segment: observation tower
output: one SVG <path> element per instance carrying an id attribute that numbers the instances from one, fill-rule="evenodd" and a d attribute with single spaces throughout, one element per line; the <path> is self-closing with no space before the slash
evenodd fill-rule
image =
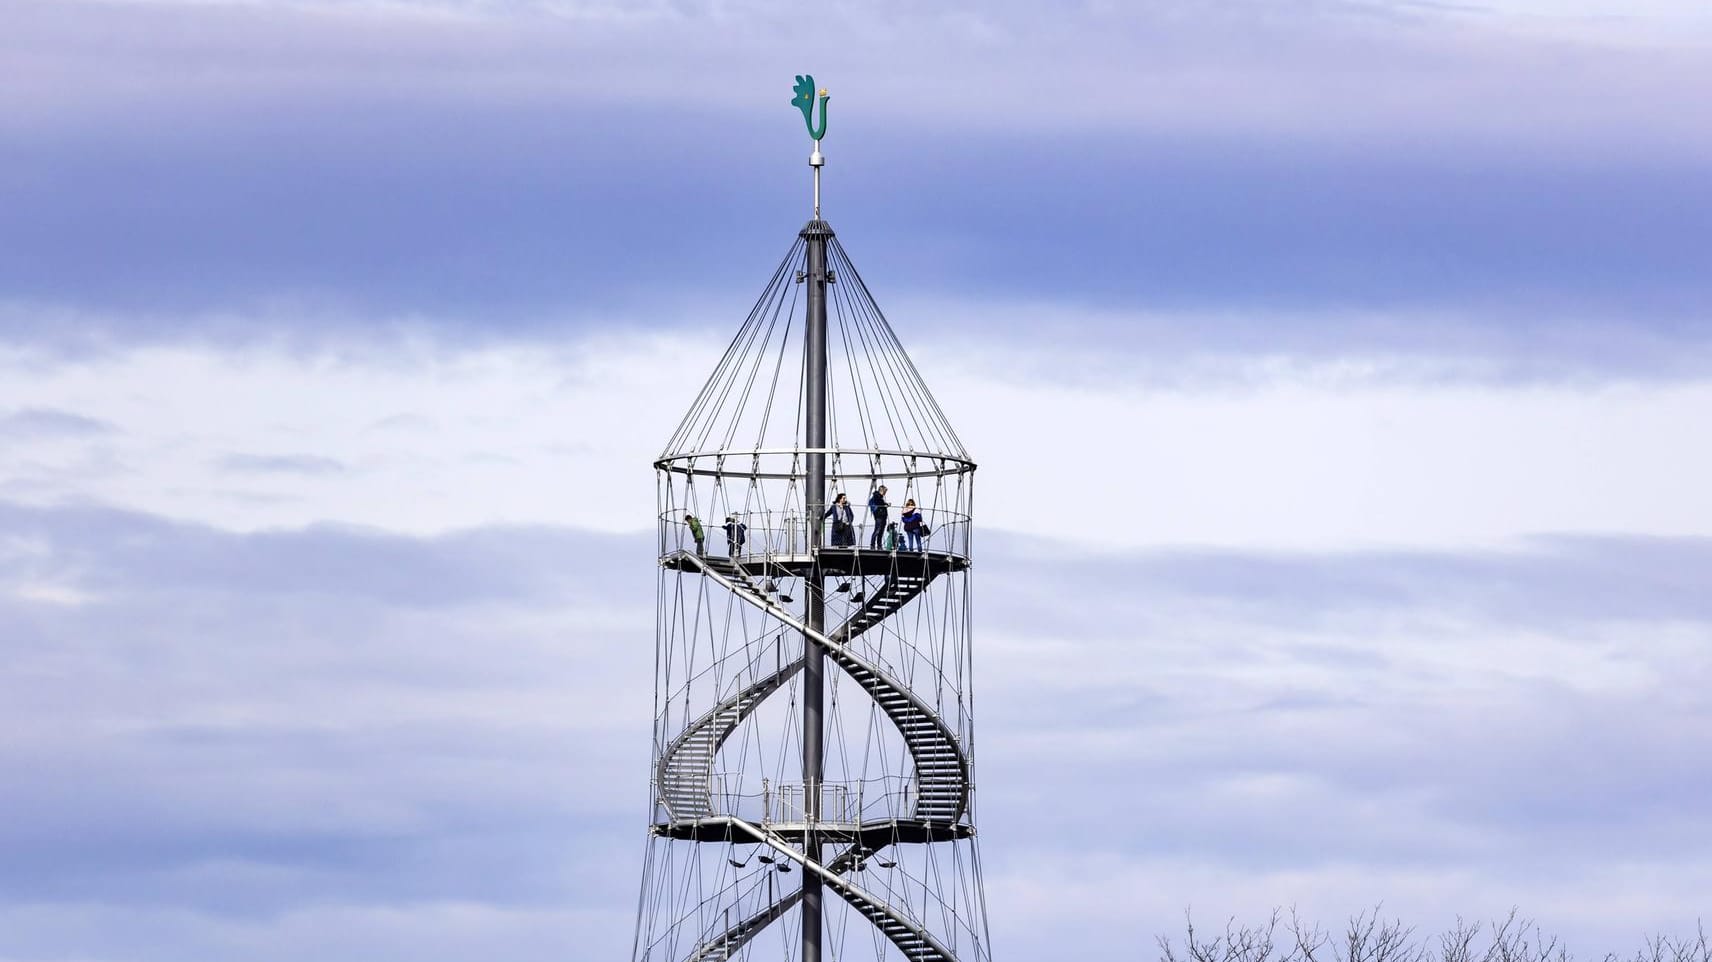
<path id="1" fill-rule="evenodd" d="M 975 818 L 970 586 L 973 463 L 820 210 L 827 93 L 799 75 L 795 99 L 813 140 L 814 215 L 800 232 L 657 461 L 659 573 L 651 817 L 633 954 L 634 962 L 721 962 L 725 960 L 991 962 Z"/>

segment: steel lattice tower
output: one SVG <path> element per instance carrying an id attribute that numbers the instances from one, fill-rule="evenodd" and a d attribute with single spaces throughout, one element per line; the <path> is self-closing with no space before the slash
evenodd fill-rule
<path id="1" fill-rule="evenodd" d="M 723 962 L 728 959 L 991 961 L 974 816 L 969 573 L 974 465 L 819 210 L 826 94 L 820 91 L 821 127 L 813 127 L 814 215 L 801 232 L 658 460 L 659 578 L 652 811 L 634 950 L 636 962 Z M 811 118 L 813 79 L 799 77 L 797 105 Z"/>

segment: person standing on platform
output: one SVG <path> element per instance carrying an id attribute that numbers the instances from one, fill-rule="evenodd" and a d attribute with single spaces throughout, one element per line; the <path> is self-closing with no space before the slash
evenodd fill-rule
<path id="1" fill-rule="evenodd" d="M 880 485 L 875 488 L 867 504 L 873 519 L 873 529 L 870 541 L 870 547 L 877 550 L 882 548 L 883 536 L 887 526 L 889 506 L 885 499 L 887 489 L 886 485 Z"/>
<path id="2" fill-rule="evenodd" d="M 705 533 L 702 523 L 692 514 L 685 514 L 684 519 L 694 540 L 698 557 L 705 556 Z"/>
<path id="3" fill-rule="evenodd" d="M 832 518 L 831 547 L 853 547 L 855 543 L 853 509 L 844 493 L 838 493 L 833 504 L 825 511 L 825 518 Z"/>
<path id="4" fill-rule="evenodd" d="M 907 549 L 918 552 L 922 550 L 922 539 L 923 519 L 913 499 L 908 499 L 905 503 L 900 519 L 902 523 Z"/>
<path id="5" fill-rule="evenodd" d="M 727 536 L 728 552 L 730 559 L 735 561 L 742 552 L 746 539 L 746 526 L 738 520 L 737 515 L 728 515 L 723 527 Z"/>

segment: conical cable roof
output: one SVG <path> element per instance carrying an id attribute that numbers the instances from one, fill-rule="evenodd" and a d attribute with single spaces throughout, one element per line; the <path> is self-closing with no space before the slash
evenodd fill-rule
<path id="1" fill-rule="evenodd" d="M 825 238 L 829 279 L 827 287 L 827 451 L 850 473 L 936 473 L 972 469 L 966 450 L 827 222 L 813 219 L 801 231 L 659 458 L 660 467 L 697 473 L 735 470 L 776 477 L 795 473 L 794 462 L 805 450 L 806 369 L 802 318 L 809 237 Z"/>

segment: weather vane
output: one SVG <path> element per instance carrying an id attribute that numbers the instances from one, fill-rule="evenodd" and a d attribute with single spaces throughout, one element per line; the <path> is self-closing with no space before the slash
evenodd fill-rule
<path id="1" fill-rule="evenodd" d="M 790 102 L 802 112 L 806 127 L 815 145 L 809 161 L 814 173 L 814 219 L 820 220 L 820 171 L 825 161 L 820 149 L 820 142 L 826 133 L 828 93 L 824 88 L 819 90 L 820 115 L 818 127 L 814 120 L 814 101 L 817 94 L 813 75 L 797 75 L 793 89 L 795 95 Z"/>

